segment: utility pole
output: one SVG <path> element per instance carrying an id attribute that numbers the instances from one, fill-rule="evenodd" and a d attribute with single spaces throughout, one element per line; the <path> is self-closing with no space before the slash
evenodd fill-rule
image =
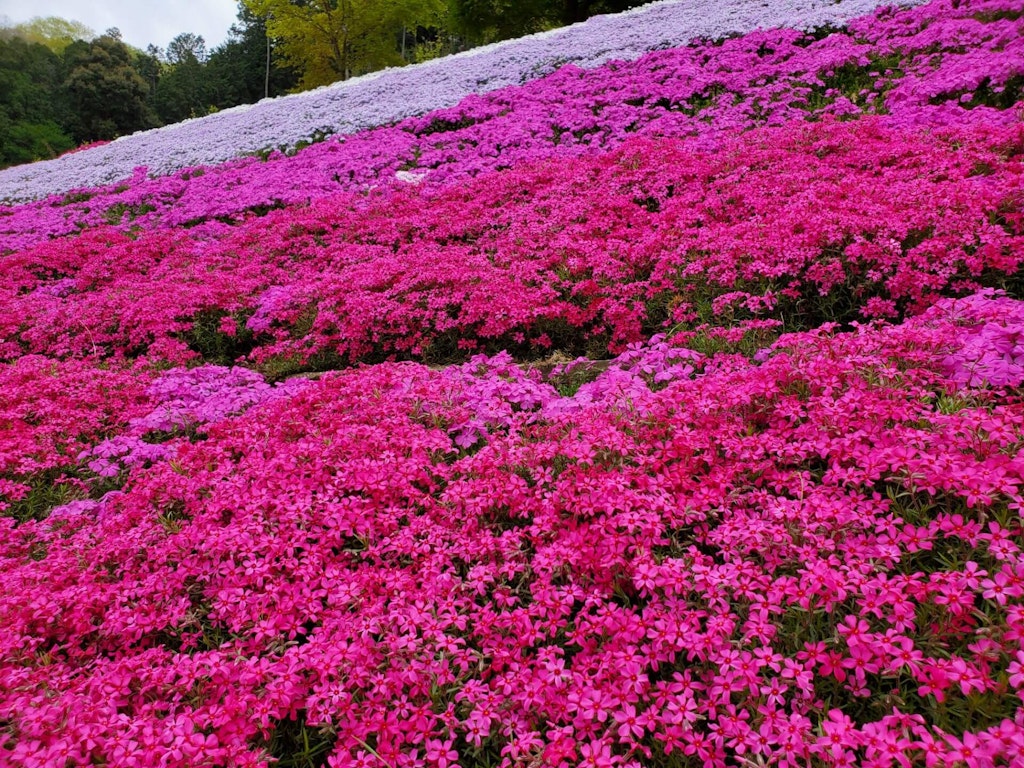
<path id="1" fill-rule="evenodd" d="M 265 82 L 265 91 L 264 98 L 269 98 L 270 63 L 271 59 L 271 42 L 269 34 L 268 24 L 270 19 L 270 15 L 269 12 L 265 21 L 265 34 L 267 46 L 266 51 Z"/>

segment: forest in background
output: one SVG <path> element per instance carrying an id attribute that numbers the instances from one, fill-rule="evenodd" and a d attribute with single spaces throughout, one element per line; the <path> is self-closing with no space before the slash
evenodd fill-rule
<path id="1" fill-rule="evenodd" d="M 319 0 L 242 0 L 226 41 L 209 50 L 203 37 L 184 30 L 162 47 L 151 43 L 143 51 L 125 43 L 116 27 L 99 34 L 79 22 L 54 17 L 36 18 L 23 24 L 0 26 L 0 168 L 55 157 L 74 148 L 283 94 L 305 90 L 388 67 L 421 62 L 481 45 L 581 21 L 598 13 L 618 12 L 642 4 L 643 0 Z"/>

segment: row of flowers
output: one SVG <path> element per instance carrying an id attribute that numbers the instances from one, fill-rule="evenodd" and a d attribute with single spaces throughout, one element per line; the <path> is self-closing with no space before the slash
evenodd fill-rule
<path id="1" fill-rule="evenodd" d="M 410 187 L 369 202 L 341 194 L 246 221 L 218 240 L 195 240 L 165 229 L 129 236 L 107 229 L 46 243 L 0 259 L 0 359 L 14 360 L 27 353 L 59 358 L 95 355 L 128 359 L 144 355 L 178 364 L 197 358 L 229 364 L 244 357 L 277 377 L 300 370 L 394 358 L 452 362 L 475 352 L 507 349 L 522 357 L 558 351 L 601 357 L 660 331 L 760 322 L 798 331 L 824 322 L 892 318 L 919 311 L 944 294 L 969 292 L 983 286 L 1014 287 L 1022 254 L 1022 128 L 959 130 L 919 136 L 872 119 L 762 129 L 722 141 L 718 152 L 698 151 L 684 142 L 634 139 L 610 154 L 528 164 L 433 193 Z"/>
<path id="2" fill-rule="evenodd" d="M 847 118 L 864 113 L 880 113 L 895 127 L 1010 124 L 1020 119 L 1014 108 L 1024 76 L 1024 23 L 1011 0 L 985 0 L 969 3 L 938 0 L 924 7 L 896 12 L 890 9 L 851 23 L 847 29 L 807 34 L 790 29 L 754 32 L 732 40 L 700 42 L 589 70 L 568 66 L 547 77 L 462 100 L 455 106 L 309 147 L 292 157 L 276 155 L 268 162 L 250 158 L 151 179 L 142 168 L 119 184 L 7 209 L 0 218 L 0 252 L 21 249 L 43 238 L 78 233 L 82 228 L 114 223 L 125 229 L 206 225 L 205 231 L 219 232 L 220 224 L 285 205 L 298 204 L 340 191 L 358 192 L 410 182 L 434 186 L 545 157 L 568 157 L 611 149 L 634 136 L 688 138 L 712 149 L 724 131 L 832 116 Z M 198 142 L 177 138 L 170 132 L 157 134 L 176 146 L 191 147 Z M 166 157 L 168 151 L 148 147 L 154 158 Z M 47 183 L 50 193 L 64 187 Z M 268 130 L 281 130 L 271 119 Z"/>
<path id="3" fill-rule="evenodd" d="M 597 17 L 573 26 L 484 47 L 415 66 L 370 74 L 309 92 L 238 107 L 157 130 L 136 134 L 83 153 L 46 162 L 0 171 L 0 199 L 24 200 L 117 181 L 131 176 L 135 166 L 147 166 L 151 173 L 167 174 L 192 166 L 220 163 L 246 153 L 307 142 L 325 134 L 350 134 L 455 104 L 467 96 L 519 84 L 544 75 L 566 63 L 592 68 L 613 60 L 633 60 L 651 50 L 685 45 L 695 38 L 716 38 L 772 27 L 810 28 L 841 24 L 878 6 L 878 0 L 777 0 L 754 7 L 742 0 L 723 0 L 710 7 L 698 0 L 665 0 L 622 14 Z"/>

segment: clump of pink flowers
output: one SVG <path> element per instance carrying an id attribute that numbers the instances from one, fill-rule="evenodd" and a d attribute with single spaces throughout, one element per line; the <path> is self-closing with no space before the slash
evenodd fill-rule
<path id="1" fill-rule="evenodd" d="M 957 311 L 974 318 L 976 323 L 963 331 L 958 340 L 960 349 L 946 358 L 945 363 L 955 381 L 961 384 L 973 386 L 1018 387 L 1024 380 L 1024 314 L 1019 303 L 1003 297 L 991 302 L 986 294 L 976 294 L 958 302 Z"/>
<path id="2" fill-rule="evenodd" d="M 88 468 L 101 477 L 115 477 L 123 469 L 142 463 L 150 463 L 174 457 L 181 441 L 162 442 L 177 435 L 207 431 L 211 425 L 244 412 L 253 406 L 271 399 L 291 395 L 306 384 L 304 380 L 293 380 L 273 387 L 258 373 L 245 368 L 208 365 L 190 369 L 173 369 L 155 378 L 145 391 L 153 410 L 129 421 L 126 433 L 107 439 L 81 454 L 78 460 L 87 462 Z"/>

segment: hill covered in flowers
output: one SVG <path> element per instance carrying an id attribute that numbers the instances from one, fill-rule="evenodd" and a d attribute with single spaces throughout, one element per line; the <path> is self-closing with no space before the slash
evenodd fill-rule
<path id="1" fill-rule="evenodd" d="M 1024 9 L 1010 0 L 937 0 L 912 7 L 772 1 L 752 12 L 738 3 L 710 22 L 686 2 L 664 3 L 435 66 L 465 79 L 475 66 L 505 74 L 422 91 L 434 69 L 411 70 L 402 83 L 426 102 L 372 97 L 399 72 L 251 110 L 260 148 L 229 124 L 203 120 L 0 175 L 0 333 L 0 763 L 23 766 L 738 766 L 1019 766 L 1024 747 L 1024 539 L 1021 520 L 1024 429 Z M 205 136 L 212 155 L 186 154 L 184 136 Z M 574 64 L 555 66 L 551 39 Z"/>
<path id="2" fill-rule="evenodd" d="M 755 7 L 743 0 L 722 0 L 711 7 L 699 0 L 672 0 L 650 4 L 622 14 L 594 18 L 585 23 L 487 46 L 413 66 L 372 73 L 312 91 L 237 107 L 161 129 L 128 136 L 81 156 L 69 155 L 56 160 L 0 171 L 0 200 L 33 199 L 127 178 L 137 166 L 161 174 L 278 148 L 290 150 L 328 135 L 354 133 L 453 105 L 472 94 L 481 94 L 529 82 L 570 63 L 578 67 L 593 68 L 614 60 L 633 60 L 650 51 L 685 45 L 698 38 L 715 40 L 761 28 L 787 27 L 808 30 L 840 24 L 875 8 L 877 0 L 778 0 Z"/>

